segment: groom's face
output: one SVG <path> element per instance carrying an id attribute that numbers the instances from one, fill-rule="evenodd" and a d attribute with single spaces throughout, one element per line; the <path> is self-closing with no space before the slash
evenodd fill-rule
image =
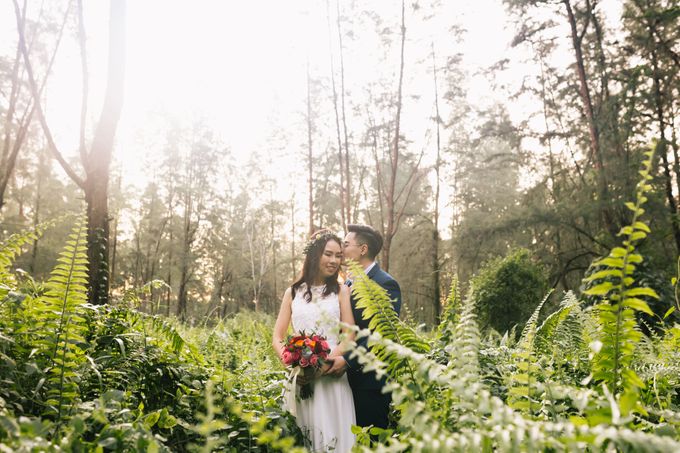
<path id="1" fill-rule="evenodd" d="M 343 258 L 345 261 L 349 259 L 359 262 L 361 258 L 362 250 L 362 246 L 357 241 L 356 234 L 353 232 L 349 232 L 345 237 L 343 243 Z"/>

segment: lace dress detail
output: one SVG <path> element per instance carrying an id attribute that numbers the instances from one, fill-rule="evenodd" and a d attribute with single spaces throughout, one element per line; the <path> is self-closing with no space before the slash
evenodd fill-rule
<path id="1" fill-rule="evenodd" d="M 336 452 L 341 453 L 350 451 L 356 439 L 350 428 L 355 422 L 355 417 L 353 397 L 347 379 L 347 375 L 343 374 L 340 378 L 326 376 L 313 381 L 313 397 L 303 400 L 297 399 L 295 410 L 297 423 L 306 438 L 307 448 L 315 452 Z M 311 287 L 312 299 L 309 303 L 305 298 L 306 287 L 304 283 L 297 291 L 292 302 L 292 324 L 295 332 L 312 332 L 325 336 L 332 350 L 338 345 L 339 337 L 340 305 L 337 293 L 323 297 L 324 287 Z"/>
<path id="2" fill-rule="evenodd" d="M 298 290 L 292 304 L 292 324 L 295 332 L 300 332 L 304 331 L 309 332 L 313 331 L 318 334 L 325 336 L 331 348 L 337 346 L 339 340 L 338 327 L 338 323 L 340 319 L 340 311 L 338 295 L 333 293 L 323 298 L 324 286 L 313 286 L 311 289 L 312 298 L 309 302 L 304 298 L 306 293 L 306 286 L 303 284 Z"/>

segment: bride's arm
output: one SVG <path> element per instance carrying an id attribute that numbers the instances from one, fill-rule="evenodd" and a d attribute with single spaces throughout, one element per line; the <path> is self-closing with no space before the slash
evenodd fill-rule
<path id="1" fill-rule="evenodd" d="M 340 320 L 344 323 L 351 325 L 355 325 L 355 321 L 353 315 L 350 302 L 350 292 L 347 286 L 341 285 L 339 294 L 340 312 Z M 344 329 L 342 330 L 343 336 L 343 341 L 333 350 L 329 356 L 332 357 L 342 356 L 345 351 L 347 350 L 348 344 L 354 341 L 354 332 Z"/>
<path id="2" fill-rule="evenodd" d="M 289 287 L 286 291 L 283 297 L 280 309 L 274 328 L 272 337 L 272 345 L 280 360 L 282 360 L 282 355 L 284 348 L 283 342 L 286 336 L 291 319 L 291 309 L 292 305 L 291 288 Z"/>

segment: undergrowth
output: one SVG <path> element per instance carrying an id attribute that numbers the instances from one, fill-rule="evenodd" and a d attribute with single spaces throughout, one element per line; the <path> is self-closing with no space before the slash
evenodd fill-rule
<path id="1" fill-rule="evenodd" d="M 642 328 L 639 313 L 652 313 L 647 302 L 660 296 L 636 280 L 634 270 L 644 259 L 636 248 L 649 232 L 643 213 L 653 154 L 646 154 L 635 202 L 627 204 L 633 220 L 621 230 L 621 244 L 595 263 L 583 295 L 564 293 L 556 311 L 539 319 L 545 300 L 538 305 L 520 335 L 484 335 L 478 328 L 473 285 L 464 298 L 455 279 L 443 310 L 440 325 L 433 332 L 423 332 L 396 317 L 386 292 L 366 277 L 358 277 L 352 288 L 372 329 L 357 333 L 368 338 L 368 346 L 353 349 L 366 368 L 388 375 L 388 388 L 394 397 L 391 429 L 357 429 L 357 451 L 485 451 L 680 451 L 680 325 L 672 323 L 671 308 L 654 329 Z M 169 318 L 149 315 L 138 310 L 140 297 L 161 281 L 126 293 L 108 306 L 90 306 L 86 301 L 87 269 L 83 220 L 78 220 L 48 281 L 43 284 L 11 268 L 22 247 L 41 234 L 45 226 L 8 238 L 0 247 L 0 451 L 302 451 L 303 440 L 293 418 L 281 408 L 281 394 L 286 373 L 271 349 L 272 318 L 258 313 L 240 313 L 213 326 L 189 327 Z M 585 297 L 596 298 L 596 304 L 582 302 Z M 352 274 L 362 276 L 361 268 Z"/>

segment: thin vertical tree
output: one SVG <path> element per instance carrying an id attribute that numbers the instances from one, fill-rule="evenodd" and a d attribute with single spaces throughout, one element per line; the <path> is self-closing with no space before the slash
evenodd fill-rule
<path id="1" fill-rule="evenodd" d="M 328 1 L 326 2 L 327 14 L 327 21 L 329 40 L 329 49 L 331 80 L 335 125 L 336 130 L 337 146 L 340 180 L 341 219 L 343 230 L 347 230 L 347 224 L 351 222 L 347 214 L 348 210 L 347 203 L 348 198 L 347 187 L 347 180 L 349 175 L 345 174 L 345 161 L 344 157 L 340 121 L 340 115 L 338 103 L 338 94 L 336 86 L 332 39 L 332 30 L 330 16 L 330 9 Z"/>
<path id="2" fill-rule="evenodd" d="M 4 207 L 7 188 L 14 172 L 19 153 L 26 140 L 31 123 L 37 108 L 32 92 L 29 92 L 22 112 L 19 111 L 22 94 L 22 89 L 26 82 L 21 78 L 22 68 L 22 58 L 21 41 L 18 42 L 10 78 L 11 83 L 7 109 L 5 113 L 4 124 L 4 134 L 0 156 L 0 210 Z M 65 28 L 72 10 L 72 2 L 69 2 L 60 25 L 55 44 L 38 91 L 38 95 L 42 95 L 50 74 L 63 37 Z M 21 34 L 25 36 L 27 1 L 25 0 L 21 9 L 17 22 L 17 26 Z M 30 43 L 36 42 L 39 27 L 35 27 Z M 28 52 L 30 56 L 32 44 L 28 44 Z"/>
<path id="3" fill-rule="evenodd" d="M 109 41 L 107 83 L 102 111 L 88 152 L 85 146 L 80 147 L 81 163 L 85 176 L 81 177 L 68 163 L 55 143 L 40 101 L 40 92 L 30 59 L 25 37 L 21 12 L 17 0 L 13 0 L 19 37 L 19 45 L 39 120 L 50 150 L 70 178 L 83 190 L 87 207 L 88 233 L 89 288 L 89 301 L 94 304 L 106 304 L 109 296 L 109 228 L 108 195 L 109 172 L 115 136 L 122 109 L 124 94 L 125 53 L 126 37 L 125 32 L 126 0 L 111 0 L 109 10 Z M 78 0 L 79 42 L 82 50 L 86 47 L 82 9 L 82 0 Z M 86 52 L 81 50 L 83 78 L 87 80 L 87 69 Z M 81 114 L 81 146 L 84 138 L 84 114 Z M 83 99 L 88 97 L 88 83 L 83 80 Z M 86 106 L 88 101 L 82 100 L 82 106 Z"/>
<path id="4" fill-rule="evenodd" d="M 345 216 L 348 224 L 357 220 L 352 218 L 352 193 L 351 188 L 350 157 L 348 133 L 345 102 L 345 75 L 344 56 L 343 37 L 341 21 L 340 1 L 336 0 L 336 18 L 338 37 L 338 46 L 340 70 L 340 102 L 342 121 L 342 125 L 344 141 L 344 151 L 342 160 L 344 164 L 345 184 L 344 192 L 345 198 L 343 202 L 346 211 Z"/>
<path id="5" fill-rule="evenodd" d="M 439 108 L 439 101 L 436 56 L 434 42 L 431 43 L 432 53 L 433 85 L 434 89 L 434 99 L 435 115 L 434 119 L 436 131 L 436 150 L 435 173 L 436 178 L 435 185 L 433 224 L 433 250 L 432 257 L 433 279 L 433 287 L 434 297 L 433 303 L 435 324 L 439 324 L 441 312 L 441 300 L 440 280 L 441 266 L 439 254 L 440 243 L 439 226 L 439 218 L 440 184 L 441 180 L 440 176 L 441 164 L 441 136 L 440 132 L 441 118 Z"/>
<path id="6" fill-rule="evenodd" d="M 309 235 L 311 236 L 315 230 L 314 221 L 314 198 L 313 187 L 314 183 L 313 174 L 313 132 L 314 126 L 312 114 L 311 89 L 311 83 L 309 65 L 309 61 L 307 61 L 306 73 L 307 89 L 307 112 L 306 116 L 307 130 L 307 153 L 308 175 L 308 200 L 309 222 Z"/>
<path id="7" fill-rule="evenodd" d="M 400 48 L 399 73 L 396 100 L 396 109 L 394 125 L 394 134 L 389 161 L 390 165 L 385 204 L 387 218 L 386 221 L 386 228 L 384 232 L 384 244 L 382 254 L 382 264 L 385 270 L 389 271 L 390 252 L 392 241 L 397 231 L 399 224 L 398 214 L 396 208 L 396 184 L 399 166 L 402 104 L 402 97 L 404 70 L 404 53 L 406 32 L 405 19 L 405 2 L 402 0 L 401 5 Z"/>
<path id="8" fill-rule="evenodd" d="M 608 206 L 609 190 L 600 138 L 599 122 L 596 116 L 586 70 L 582 47 L 584 38 L 590 25 L 593 21 L 594 5 L 588 4 L 587 10 L 581 12 L 585 17 L 585 22 L 579 31 L 571 0 L 561 0 L 565 7 L 570 28 L 576 68 L 579 84 L 579 93 L 583 106 L 583 111 L 586 119 L 589 132 L 590 153 L 597 173 L 599 207 L 605 227 L 612 235 L 616 235 L 618 231 L 611 212 Z"/>

